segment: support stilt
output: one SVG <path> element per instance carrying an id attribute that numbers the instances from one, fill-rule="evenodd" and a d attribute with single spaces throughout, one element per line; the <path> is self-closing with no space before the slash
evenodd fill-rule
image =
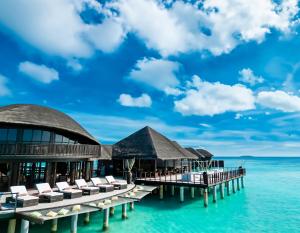
<path id="1" fill-rule="evenodd" d="M 51 233 L 53 233 L 57 232 L 58 219 L 53 219 L 51 225 Z"/>
<path id="2" fill-rule="evenodd" d="M 237 190 L 240 191 L 240 185 L 239 178 L 236 179 L 237 185 Z"/>
<path id="3" fill-rule="evenodd" d="M 180 187 L 180 202 L 184 202 L 184 187 Z"/>
<path id="4" fill-rule="evenodd" d="M 159 189 L 160 193 L 160 200 L 162 200 L 164 195 L 164 186 L 162 185 L 161 184 Z"/>
<path id="5" fill-rule="evenodd" d="M 216 186 L 213 186 L 212 190 L 213 194 L 213 203 L 216 203 L 217 201 L 217 191 Z"/>
<path id="6" fill-rule="evenodd" d="M 127 219 L 127 205 L 126 204 L 122 204 L 122 219 Z"/>
<path id="7" fill-rule="evenodd" d="M 78 218 L 78 214 L 76 214 L 72 216 L 71 219 L 71 233 L 77 233 L 77 226 Z"/>
<path id="8" fill-rule="evenodd" d="M 90 221 L 90 213 L 86 213 L 84 217 L 84 224 L 88 224 Z"/>
<path id="9" fill-rule="evenodd" d="M 104 231 L 108 230 L 109 226 L 109 209 L 104 209 L 103 220 L 103 231 Z"/>
<path id="10" fill-rule="evenodd" d="M 191 196 L 192 200 L 194 197 L 194 189 L 196 188 L 192 187 L 190 188 Z"/>
<path id="11" fill-rule="evenodd" d="M 226 184 L 227 196 L 230 196 L 230 186 L 229 181 L 226 181 Z"/>
<path id="12" fill-rule="evenodd" d="M 114 216 L 115 208 L 114 207 L 110 207 L 109 209 L 109 213 L 110 217 Z"/>
<path id="13" fill-rule="evenodd" d="M 220 192 L 220 198 L 223 199 L 224 199 L 224 184 L 222 183 L 221 182 L 219 186 Z"/>
<path id="14" fill-rule="evenodd" d="M 232 192 L 235 193 L 236 192 L 234 179 L 232 179 Z"/>
<path id="15" fill-rule="evenodd" d="M 206 189 L 204 189 L 203 196 L 204 203 L 204 207 L 208 207 L 208 190 Z"/>
<path id="16" fill-rule="evenodd" d="M 7 233 L 15 233 L 16 223 L 16 219 L 10 219 L 8 223 Z"/>
<path id="17" fill-rule="evenodd" d="M 130 202 L 130 206 L 129 206 L 131 211 L 135 210 L 134 209 L 134 202 Z"/>
<path id="18" fill-rule="evenodd" d="M 242 175 L 241 180 L 241 187 L 244 188 L 244 177 Z"/>
<path id="19" fill-rule="evenodd" d="M 174 196 L 175 194 L 175 186 L 173 184 L 171 187 L 171 196 Z"/>
<path id="20" fill-rule="evenodd" d="M 20 233 L 28 233 L 29 231 L 29 221 L 22 219 L 21 222 Z"/>

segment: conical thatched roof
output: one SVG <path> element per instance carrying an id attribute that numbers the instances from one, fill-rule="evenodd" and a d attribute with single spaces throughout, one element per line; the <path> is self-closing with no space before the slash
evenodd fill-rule
<path id="1" fill-rule="evenodd" d="M 179 145 L 176 141 L 172 141 L 174 145 L 175 146 L 176 146 L 178 150 L 179 150 L 184 154 L 187 159 L 198 159 L 198 156 L 197 156 L 184 148 Z"/>
<path id="2" fill-rule="evenodd" d="M 197 155 L 197 159 L 201 160 L 205 160 L 207 158 L 202 154 L 200 153 L 195 149 L 191 147 L 184 148 L 187 150 L 191 153 L 193 153 L 196 157 Z"/>
<path id="3" fill-rule="evenodd" d="M 199 153 L 204 156 L 206 160 L 208 160 L 212 159 L 213 155 L 214 154 L 212 154 L 206 150 L 202 149 L 196 149 L 198 153 Z"/>
<path id="4" fill-rule="evenodd" d="M 102 160 L 112 160 L 112 145 L 103 145 L 102 143 L 101 148 L 101 155 L 99 159 Z"/>
<path id="5" fill-rule="evenodd" d="M 99 144 L 99 142 L 92 136 L 77 122 L 67 115 L 59 111 L 46 107 L 36 105 L 28 104 L 16 104 L 0 107 L 0 123 L 32 126 L 45 127 L 65 131 L 79 135 L 90 141 L 93 144 Z"/>
<path id="6" fill-rule="evenodd" d="M 132 158 L 149 159 L 172 160 L 191 158 L 195 156 L 192 155 L 178 144 L 173 142 L 169 139 L 148 126 L 147 126 L 134 133 L 122 140 L 116 143 L 113 147 L 113 158 Z"/>

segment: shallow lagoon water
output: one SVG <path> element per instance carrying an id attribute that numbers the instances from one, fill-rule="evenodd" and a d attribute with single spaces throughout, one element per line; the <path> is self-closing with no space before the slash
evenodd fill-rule
<path id="1" fill-rule="evenodd" d="M 144 199 L 140 203 L 136 203 L 134 211 L 128 211 L 128 218 L 125 222 L 121 218 L 121 208 L 116 208 L 115 216 L 110 219 L 110 233 L 122 232 L 139 233 L 172 233 L 179 232 L 183 233 L 218 232 L 258 232 L 300 232 L 300 158 L 225 158 L 225 162 L 226 166 L 238 166 L 242 163 L 247 169 L 247 174 L 245 178 L 245 188 L 235 194 L 227 195 L 224 200 L 218 199 L 217 203 L 213 205 L 211 194 L 209 197 L 209 208 L 203 208 L 203 200 L 196 191 L 195 195 L 195 199 L 190 199 L 188 189 L 186 191 L 184 204 L 179 204 L 179 196 L 177 192 L 174 198 L 168 196 L 161 202 L 157 196 L 150 196 Z M 84 226 L 82 217 L 79 218 L 79 224 L 78 233 L 98 232 L 102 232 L 102 223 L 103 213 L 99 212 L 91 215 L 91 221 L 89 225 Z M 70 232 L 70 219 L 67 218 L 59 220 L 58 233 L 65 233 Z M 43 225 L 35 225 L 30 227 L 30 233 L 34 233 L 49 232 L 51 226 L 47 223 Z"/>

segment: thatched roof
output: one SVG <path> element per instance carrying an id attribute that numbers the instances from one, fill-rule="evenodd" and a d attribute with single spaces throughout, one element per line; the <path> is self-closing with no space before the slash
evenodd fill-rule
<path id="1" fill-rule="evenodd" d="M 214 156 L 211 153 L 206 150 L 202 149 L 195 149 L 191 147 L 187 147 L 189 148 L 184 148 L 187 150 L 197 156 L 198 156 L 198 159 L 203 160 L 209 160 Z"/>
<path id="2" fill-rule="evenodd" d="M 176 146 L 178 150 L 179 150 L 184 154 L 187 159 L 198 159 L 198 156 L 197 156 L 184 148 L 179 145 L 176 141 L 172 141 L 174 145 L 175 146 Z"/>
<path id="3" fill-rule="evenodd" d="M 103 145 L 102 143 L 101 148 L 101 155 L 99 159 L 102 160 L 112 160 L 112 145 Z"/>
<path id="4" fill-rule="evenodd" d="M 202 154 L 200 153 L 195 149 L 191 147 L 188 147 L 184 149 L 188 150 L 191 154 L 192 152 L 196 157 L 197 155 L 197 159 L 203 160 L 207 158 Z"/>
<path id="5" fill-rule="evenodd" d="M 196 149 L 198 153 L 199 153 L 204 156 L 207 160 L 209 160 L 213 157 L 213 153 L 212 155 L 209 151 L 202 149 Z"/>
<path id="6" fill-rule="evenodd" d="M 43 127 L 55 129 L 60 130 L 79 135 L 89 141 L 93 144 L 99 144 L 99 142 L 92 136 L 77 122 L 67 115 L 59 111 L 46 107 L 36 105 L 26 104 L 14 104 L 16 105 L 11 105 L 0 107 L 0 123 L 19 125 L 23 125 Z"/>
<path id="7" fill-rule="evenodd" d="M 182 159 L 189 158 L 194 156 L 189 153 L 178 144 L 173 142 L 169 139 L 148 126 L 147 126 L 116 143 L 113 147 L 113 158 L 132 158 L 149 159 L 172 160 Z"/>

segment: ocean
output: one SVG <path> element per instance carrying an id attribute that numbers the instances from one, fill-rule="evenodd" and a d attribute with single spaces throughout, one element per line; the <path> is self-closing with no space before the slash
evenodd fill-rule
<path id="1" fill-rule="evenodd" d="M 116 208 L 114 217 L 110 218 L 109 233 L 174 233 L 178 232 L 183 233 L 213 232 L 224 233 L 253 232 L 257 233 L 268 232 L 289 233 L 296 232 L 300 232 L 300 158 L 266 158 L 248 157 L 246 158 L 224 158 L 226 167 L 236 167 L 242 164 L 247 170 L 247 174 L 244 180 L 245 188 L 229 196 L 225 195 L 225 199 L 221 200 L 218 193 L 218 199 L 216 204 L 212 203 L 212 196 L 209 194 L 209 204 L 208 208 L 203 208 L 203 198 L 195 191 L 195 198 L 191 200 L 188 189 L 186 190 L 184 203 L 180 203 L 178 192 L 173 198 L 166 194 L 164 200 L 159 200 L 158 196 L 149 196 L 143 199 L 140 203 L 136 203 L 134 211 L 128 211 L 128 220 L 121 220 L 121 207 Z M 91 213 L 90 224 L 84 225 L 82 216 L 79 218 L 78 233 L 102 232 L 102 226 L 103 212 Z M 70 219 L 59 219 L 58 230 L 59 233 L 65 233 L 70 232 Z M 30 227 L 30 233 L 50 232 L 50 227 L 49 222 L 42 225 L 34 225 Z"/>

